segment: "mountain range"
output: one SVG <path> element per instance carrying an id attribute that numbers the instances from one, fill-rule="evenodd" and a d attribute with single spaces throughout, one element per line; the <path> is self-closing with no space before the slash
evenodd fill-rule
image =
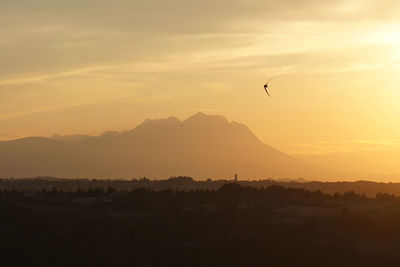
<path id="1" fill-rule="evenodd" d="M 329 173 L 267 145 L 262 142 L 243 124 L 235 122 L 230 122 L 222 116 L 198 113 L 182 121 L 174 117 L 165 119 L 147 120 L 132 130 L 121 132 L 106 132 L 99 136 L 79 135 L 71 135 L 67 136 L 55 135 L 50 138 L 38 137 L 32 137 L 0 142 L 0 177 L 30 177 L 39 176 L 105 178 L 126 178 L 135 177 L 164 178 L 172 176 L 184 175 L 199 178 L 232 178 L 236 172 L 241 177 L 252 179 L 277 178 L 320 178 L 327 177 Z"/>

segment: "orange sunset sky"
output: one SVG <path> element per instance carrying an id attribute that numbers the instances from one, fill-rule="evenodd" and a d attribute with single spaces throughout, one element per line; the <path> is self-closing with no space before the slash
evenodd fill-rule
<path id="1" fill-rule="evenodd" d="M 0 140 L 8 140 L 27 136 L 50 136 L 54 134 L 99 134 L 105 131 L 132 129 L 147 118 L 161 118 L 173 116 L 183 119 L 199 111 L 212 114 L 220 114 L 232 120 L 244 123 L 265 143 L 293 155 L 308 155 L 366 151 L 387 151 L 395 161 L 400 150 L 400 2 L 392 0 L 365 0 L 343 1 L 292 0 L 272 1 L 250 0 L 221 1 L 209 0 L 200 1 L 188 0 L 106 1 L 4 0 L 0 5 Z M 270 86 L 271 98 L 267 97 L 262 86 L 270 77 L 275 77 Z"/>

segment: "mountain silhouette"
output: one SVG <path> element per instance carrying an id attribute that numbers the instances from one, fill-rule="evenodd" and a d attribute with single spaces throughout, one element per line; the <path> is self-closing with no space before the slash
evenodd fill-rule
<path id="1" fill-rule="evenodd" d="M 145 177 L 156 178 L 163 178 L 171 176 L 185 175 L 200 178 L 231 178 L 236 171 L 241 177 L 262 179 L 267 178 L 277 178 L 320 177 L 323 173 L 307 163 L 292 157 L 263 143 L 243 124 L 235 122 L 230 122 L 222 116 L 198 113 L 182 121 L 174 117 L 165 119 L 147 120 L 132 130 L 121 132 L 107 132 L 99 136 L 76 135 L 68 136 L 55 135 L 50 138 L 32 137 L 9 141 L 0 142 L 0 177 L 22 177 L 45 176 L 68 177 L 111 178 Z"/>

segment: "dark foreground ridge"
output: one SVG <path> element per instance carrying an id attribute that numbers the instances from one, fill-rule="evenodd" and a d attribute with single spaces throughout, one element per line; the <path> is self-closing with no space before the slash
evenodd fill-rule
<path id="1" fill-rule="evenodd" d="M 54 179 L 30 179 L 24 181 L 24 190 L 21 180 L 9 179 L 1 181 L 0 200 L 0 236 L 1 266 L 396 266 L 400 260 L 400 232 L 398 228 L 400 220 L 400 198 L 389 194 L 379 193 L 373 198 L 352 191 L 343 193 L 325 194 L 320 191 L 310 191 L 299 188 L 285 188 L 275 184 L 260 188 L 225 182 L 218 189 L 190 188 L 194 181 L 186 176 L 157 182 L 145 180 L 123 181 L 80 180 L 75 189 L 66 189 L 67 181 Z M 154 186 L 120 189 L 124 183 L 143 183 Z M 160 183 L 169 183 L 170 189 L 161 188 Z M 35 183 L 42 183 L 42 189 L 34 190 Z M 212 184 L 217 182 L 209 181 L 201 183 Z M 7 188 L 12 184 L 14 189 Z"/>
<path id="2" fill-rule="evenodd" d="M 154 191 L 167 190 L 167 189 L 184 191 L 199 190 L 219 190 L 224 184 L 234 181 L 227 179 L 218 179 L 196 180 L 190 177 L 182 176 L 165 179 L 157 180 L 145 178 L 145 177 L 136 179 L 134 178 L 129 180 L 125 179 L 66 179 L 51 177 L 21 178 L 23 179 L 6 178 L 0 179 L 0 190 L 24 190 L 28 192 L 35 192 L 42 189 L 51 190 L 55 187 L 59 190 L 68 191 L 75 191 L 79 189 L 97 188 L 105 188 L 112 187 L 119 191 L 130 191 L 135 189 L 144 188 Z M 315 191 L 319 190 L 326 194 L 345 193 L 351 191 L 374 198 L 377 193 L 384 193 L 392 195 L 400 196 L 400 183 L 388 183 L 367 181 L 345 182 L 331 182 L 307 181 L 302 179 L 292 180 L 281 180 L 265 179 L 263 180 L 242 180 L 236 181 L 239 185 L 258 188 L 267 187 L 273 185 L 278 185 L 287 188 L 301 188 L 306 190 Z"/>

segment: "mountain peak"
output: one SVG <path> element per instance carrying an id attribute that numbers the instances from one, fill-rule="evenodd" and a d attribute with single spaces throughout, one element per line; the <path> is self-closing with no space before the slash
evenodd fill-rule
<path id="1" fill-rule="evenodd" d="M 182 122 L 185 124 L 202 124 L 206 123 L 221 124 L 229 124 L 229 121 L 224 117 L 220 115 L 210 115 L 200 112 L 197 113 L 189 117 L 185 120 Z"/>
<path id="2" fill-rule="evenodd" d="M 178 124 L 182 122 L 177 118 L 172 116 L 164 119 L 147 119 L 140 125 L 138 126 L 153 124 L 162 124 L 166 125 L 171 124 Z"/>

